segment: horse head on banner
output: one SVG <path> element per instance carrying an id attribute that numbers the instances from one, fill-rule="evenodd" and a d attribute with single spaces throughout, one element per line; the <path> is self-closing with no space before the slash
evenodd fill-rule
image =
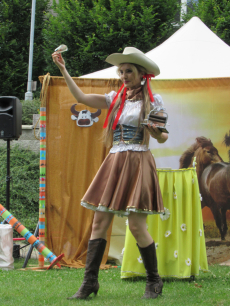
<path id="1" fill-rule="evenodd" d="M 217 226 L 220 232 L 221 240 L 225 240 L 225 238 L 227 231 L 226 211 L 230 208 L 230 204 L 229 200 L 230 196 L 230 164 L 223 161 L 223 160 L 219 155 L 217 148 L 214 147 L 210 139 L 203 137 L 196 137 L 196 142 L 187 149 L 182 155 L 180 159 L 180 168 L 192 167 L 192 162 L 194 157 L 196 157 L 196 167 L 200 191 L 202 198 L 201 204 L 202 208 L 206 206 L 210 208 L 212 212 Z"/>

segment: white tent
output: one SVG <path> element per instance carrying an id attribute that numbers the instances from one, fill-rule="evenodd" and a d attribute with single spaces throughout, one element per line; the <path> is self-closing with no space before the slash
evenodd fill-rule
<path id="1" fill-rule="evenodd" d="M 206 78 L 230 77 L 230 47 L 215 34 L 197 17 L 193 17 L 193 18 L 163 43 L 154 49 L 146 53 L 147 56 L 157 63 L 160 68 L 161 74 L 155 78 L 160 80 L 169 79 L 183 79 Z M 82 76 L 85 78 L 97 78 L 102 79 L 118 78 L 116 71 L 116 67 L 109 68 Z"/>

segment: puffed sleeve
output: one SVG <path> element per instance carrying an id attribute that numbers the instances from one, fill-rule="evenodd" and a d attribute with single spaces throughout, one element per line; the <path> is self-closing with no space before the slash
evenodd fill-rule
<path id="1" fill-rule="evenodd" d="M 155 101 L 151 103 L 151 109 L 153 109 L 153 107 L 156 111 L 160 111 L 164 110 L 162 111 L 166 110 L 164 106 L 164 103 L 162 98 L 161 95 L 157 94 L 153 94 L 154 100 Z"/>
<path id="2" fill-rule="evenodd" d="M 117 93 L 115 91 L 111 91 L 109 94 L 105 94 L 106 102 L 106 103 L 108 107 L 109 108 L 111 104 Z"/>

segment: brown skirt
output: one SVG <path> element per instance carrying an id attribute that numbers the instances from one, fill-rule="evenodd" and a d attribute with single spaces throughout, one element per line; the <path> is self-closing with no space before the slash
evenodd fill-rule
<path id="1" fill-rule="evenodd" d="M 120 215 L 128 215 L 130 211 L 150 214 L 163 213 L 164 211 L 163 203 L 157 175 L 155 162 L 150 150 L 142 152 L 132 151 L 127 151 L 114 153 L 110 153 L 106 158 L 101 166 L 83 198 L 80 205 L 93 210 L 117 213 Z"/>

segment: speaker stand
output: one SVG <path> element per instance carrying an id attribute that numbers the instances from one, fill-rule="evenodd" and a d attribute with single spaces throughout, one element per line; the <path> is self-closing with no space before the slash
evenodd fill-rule
<path id="1" fill-rule="evenodd" d="M 26 268 L 29 258 L 30 259 L 34 246 L 31 244 L 28 252 L 27 253 L 24 263 L 22 268 Z M 39 221 L 37 224 L 36 230 L 35 228 L 34 236 L 37 238 L 39 231 Z"/>
<path id="2" fill-rule="evenodd" d="M 10 172 L 10 141 L 12 140 L 8 139 L 6 140 L 7 142 L 7 168 L 6 185 L 6 209 L 9 210 L 10 208 L 10 183 L 11 179 Z"/>
<path id="3" fill-rule="evenodd" d="M 11 178 L 10 173 L 10 139 L 5 139 L 7 142 L 7 168 L 6 185 L 6 207 L 8 211 L 10 207 L 10 182 Z M 5 223 L 9 224 L 8 223 L 5 218 L 2 223 L 3 224 L 7 224 Z"/>

